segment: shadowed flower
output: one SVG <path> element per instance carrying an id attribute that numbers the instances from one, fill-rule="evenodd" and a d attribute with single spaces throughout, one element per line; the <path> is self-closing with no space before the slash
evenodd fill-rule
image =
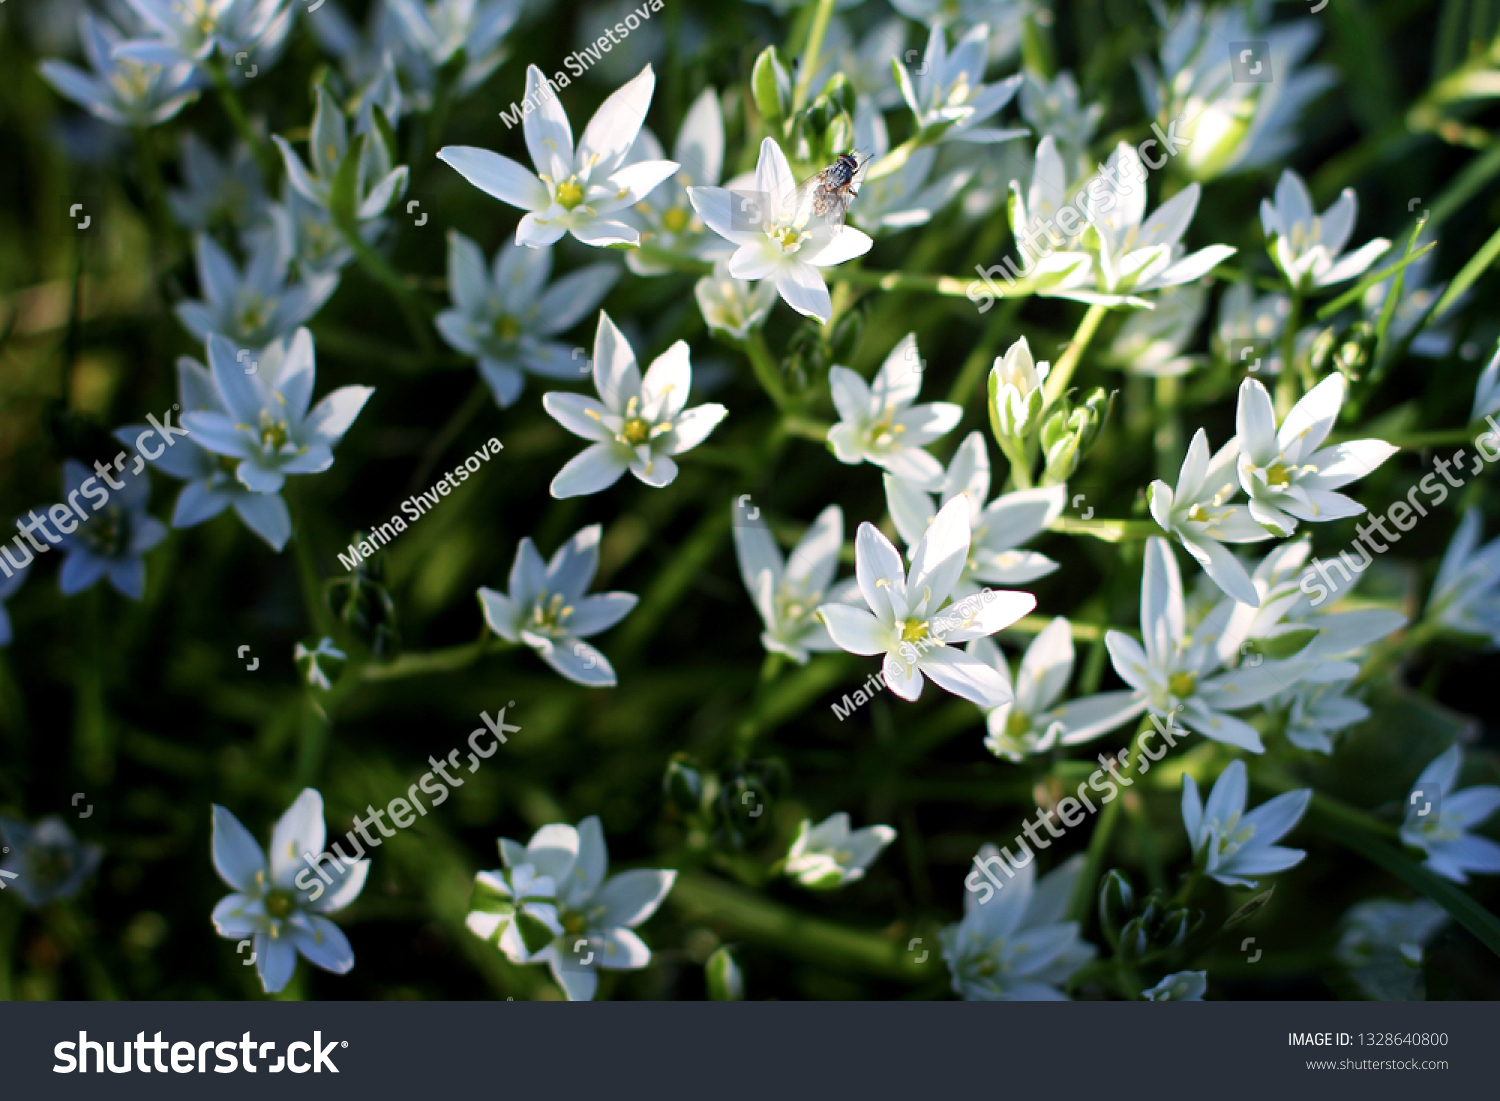
<path id="1" fill-rule="evenodd" d="M 828 593 L 837 571 L 844 530 L 843 514 L 838 505 L 828 505 L 808 529 L 785 562 L 767 526 L 743 520 L 736 501 L 733 534 L 742 577 L 765 626 L 760 640 L 767 651 L 784 654 L 800 664 L 807 663 L 810 651 L 822 652 L 837 649 L 815 611 Z"/>
<path id="2" fill-rule="evenodd" d="M 114 51 L 123 39 L 112 25 L 86 12 L 79 17 L 79 33 L 83 51 L 94 73 L 88 74 L 65 62 L 47 59 L 39 67 L 41 74 L 58 92 L 102 120 L 120 127 L 150 127 L 173 117 L 197 96 L 192 65 L 181 61 L 160 65 L 115 56 Z"/>
<path id="3" fill-rule="evenodd" d="M 1248 790 L 1247 771 L 1243 761 L 1235 760 L 1220 774 L 1204 806 L 1195 781 L 1189 773 L 1183 773 L 1182 816 L 1198 867 L 1216 881 L 1229 886 L 1257 887 L 1256 877 L 1278 873 L 1299 864 L 1306 855 L 1303 851 L 1275 845 L 1301 820 L 1313 796 L 1311 788 L 1286 792 L 1245 813 Z"/>
<path id="4" fill-rule="evenodd" d="M 785 874 L 807 888 L 819 890 L 833 890 L 863 878 L 866 870 L 898 834 L 888 825 L 877 825 L 851 831 L 849 814 L 838 811 L 815 827 L 808 818 L 802 821 L 785 861 Z"/>
<path id="5" fill-rule="evenodd" d="M 257 970 L 266 993 L 279 993 L 291 979 L 299 953 L 317 967 L 342 975 L 354 968 L 354 953 L 342 930 L 324 915 L 346 908 L 362 892 L 370 860 L 321 862 L 326 835 L 321 793 L 307 787 L 276 824 L 267 857 L 249 832 L 227 808 L 214 805 L 212 855 L 216 872 L 235 891 L 218 902 L 211 917 L 220 936 L 231 939 L 252 938 Z"/>
<path id="6" fill-rule="evenodd" d="M 105 852 L 99 845 L 78 842 L 62 818 L 47 816 L 32 825 L 0 816 L 0 843 L 9 850 L 9 856 L 0 856 L 0 869 L 15 874 L 0 882 L 18 892 L 28 907 L 36 909 L 54 901 L 64 900 L 75 896 L 89 877 L 97 870 Z"/>
<path id="7" fill-rule="evenodd" d="M 477 592 L 488 627 L 507 641 L 525 643 L 565 678 L 588 687 L 609 687 L 616 684 L 614 670 L 601 652 L 581 640 L 604 631 L 616 624 L 635 607 L 638 598 L 632 593 L 616 592 L 586 595 L 598 567 L 601 526 L 595 523 L 577 533 L 545 563 L 529 536 L 521 541 L 510 574 L 508 595 L 482 587 Z"/>
<path id="8" fill-rule="evenodd" d="M 1419 776 L 1407 801 L 1405 822 L 1399 833 L 1403 842 L 1421 849 L 1428 855 L 1423 865 L 1437 874 L 1459 883 L 1468 883 L 1467 873 L 1500 874 L 1500 843 L 1470 832 L 1471 828 L 1482 824 L 1500 810 L 1500 785 L 1482 785 L 1456 790 L 1463 753 L 1456 744 L 1433 760 Z"/>
<path id="9" fill-rule="evenodd" d="M 525 387 L 525 372 L 557 380 L 577 381 L 590 367 L 574 348 L 551 339 L 573 327 L 596 308 L 620 275 L 618 267 L 607 263 L 594 264 L 566 275 L 548 287 L 553 258 L 551 249 L 528 249 L 510 242 L 501 246 L 490 269 L 476 243 L 455 231 L 449 231 L 448 287 L 454 307 L 439 314 L 435 322 L 445 341 L 459 352 L 479 358 L 479 372 L 502 409 L 514 403 Z"/>
<path id="10" fill-rule="evenodd" d="M 118 480 L 108 474 L 97 476 L 82 464 L 69 459 L 64 465 L 63 500 L 68 502 L 81 493 L 85 499 L 96 501 L 106 482 L 110 487 L 105 500 L 93 505 L 86 518 L 61 535 L 61 549 L 66 556 L 59 574 L 59 587 L 66 596 L 83 592 L 105 577 L 116 590 L 133 600 L 141 600 L 145 585 L 144 555 L 167 536 L 168 527 L 146 513 L 151 486 L 139 460 L 135 470 L 118 470 Z M 83 490 L 84 484 L 94 482 L 94 490 Z"/>
<path id="11" fill-rule="evenodd" d="M 181 301 L 175 310 L 184 327 L 200 342 L 216 334 L 251 352 L 291 335 L 297 328 L 312 318 L 337 288 L 339 274 L 313 274 L 295 285 L 287 282 L 291 257 L 276 234 L 257 234 L 250 257 L 242 270 L 208 234 L 200 234 L 196 243 L 197 274 L 202 299 Z"/>

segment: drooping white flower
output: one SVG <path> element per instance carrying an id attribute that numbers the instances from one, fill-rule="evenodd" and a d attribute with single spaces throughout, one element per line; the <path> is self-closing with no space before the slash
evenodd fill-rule
<path id="1" fill-rule="evenodd" d="M 892 232 L 923 225 L 955 198 L 973 174 L 972 168 L 956 168 L 928 184 L 937 156 L 937 150 L 931 146 L 923 146 L 912 151 L 904 164 L 893 172 L 860 184 L 858 200 L 849 211 L 850 220 L 873 234 Z M 889 152 L 890 144 L 884 118 L 871 100 L 863 99 L 857 104 L 854 120 L 854 145 L 873 163 L 878 163 Z"/>
<path id="2" fill-rule="evenodd" d="M 599 819 L 592 815 L 575 826 L 550 823 L 537 831 L 525 847 L 507 837 L 499 840 L 502 862 L 516 883 L 515 873 L 524 866 L 532 868 L 531 891 L 539 891 L 545 878 L 555 887 L 556 925 L 552 941 L 536 952 L 527 952 L 519 937 L 500 938 L 499 946 L 514 963 L 546 964 L 570 1001 L 592 1000 L 598 985 L 598 969 L 635 970 L 648 966 L 652 952 L 633 930 L 655 913 L 675 882 L 676 871 L 647 869 L 627 871 L 607 879 L 608 853 Z M 480 873 L 498 880 L 503 872 Z"/>
<path id="3" fill-rule="evenodd" d="M 974 26 L 948 51 L 944 24 L 935 22 L 930 28 L 928 41 L 915 86 L 905 66 L 895 67 L 899 88 L 913 115 L 915 127 L 927 143 L 954 141 L 990 144 L 1025 136 L 1028 130 L 987 128 L 979 126 L 1011 101 L 1023 80 L 1019 73 L 991 86 L 983 83 L 988 61 L 989 27 L 984 23 Z"/>
<path id="4" fill-rule="evenodd" d="M 1449 923 L 1448 913 L 1434 901 L 1420 897 L 1406 903 L 1385 899 L 1371 899 L 1354 904 L 1341 920 L 1343 931 L 1335 955 L 1364 995 L 1374 1000 L 1390 1001 L 1421 1000 L 1425 995 L 1422 969 L 1426 947 Z"/>
<path id="5" fill-rule="evenodd" d="M 1303 291 L 1330 286 L 1361 275 L 1391 246 L 1388 240 L 1378 237 L 1348 255 L 1343 251 L 1354 229 L 1358 201 L 1353 190 L 1346 188 L 1335 202 L 1321 215 L 1316 214 L 1310 194 L 1299 175 L 1290 169 L 1285 169 L 1277 184 L 1274 202 L 1262 199 L 1261 219 L 1270 255 L 1293 288 Z"/>
<path id="6" fill-rule="evenodd" d="M 1223 544 L 1254 542 L 1268 539 L 1272 535 L 1253 518 L 1247 505 L 1226 503 L 1237 493 L 1236 466 L 1239 456 L 1239 440 L 1234 438 L 1210 458 L 1207 432 L 1200 427 L 1194 434 L 1181 467 L 1175 489 L 1159 479 L 1152 482 L 1148 491 L 1149 510 L 1159 526 L 1179 541 L 1224 593 L 1243 603 L 1258 607 L 1261 598 L 1242 564 Z"/>
<path id="7" fill-rule="evenodd" d="M 587 593 L 598 567 L 601 526 L 597 524 L 582 529 L 558 550 L 549 563 L 543 561 L 530 537 L 522 538 L 510 574 L 508 595 L 482 586 L 477 592 L 487 626 L 508 641 L 525 643 L 565 678 L 587 687 L 610 687 L 617 683 L 613 669 L 602 653 L 582 640 L 612 627 L 635 607 L 639 597 L 628 592 Z"/>
<path id="8" fill-rule="evenodd" d="M 728 412 L 722 404 L 710 403 L 686 409 L 693 378 L 687 343 L 679 339 L 651 364 L 643 379 L 630 345 L 608 316 L 601 311 L 594 346 L 592 377 L 601 400 L 556 390 L 543 396 L 544 409 L 567 430 L 593 443 L 563 466 L 551 484 L 551 495 L 558 499 L 597 493 L 614 484 L 627 470 L 648 486 L 660 488 L 674 481 L 678 469 L 673 457 L 701 444 Z"/>
<path id="9" fill-rule="evenodd" d="M 1181 971 L 1164 977 L 1159 983 L 1152 987 L 1142 991 L 1142 996 L 1149 1001 L 1204 1001 L 1207 971 Z"/>
<path id="10" fill-rule="evenodd" d="M 705 322 L 710 329 L 722 332 L 739 341 L 747 340 L 751 332 L 763 324 L 777 297 L 775 284 L 769 280 L 755 284 L 732 276 L 726 259 L 715 259 L 713 275 L 699 278 L 694 288 L 695 297 Z"/>
<path id="11" fill-rule="evenodd" d="M 717 235 L 710 235 L 691 205 L 687 189 L 692 186 L 718 186 L 722 172 L 725 142 L 723 118 L 717 91 L 711 86 L 704 89 L 689 108 L 674 143 L 672 160 L 680 165 L 678 172 L 656 189 L 650 198 L 636 203 L 630 220 L 641 229 L 641 243 L 689 257 L 705 257 L 728 248 Z M 664 159 L 660 145 L 650 130 L 643 127 L 630 153 L 631 160 L 658 161 Z M 672 269 L 633 250 L 624 257 L 632 272 L 644 276 L 668 274 Z"/>
<path id="12" fill-rule="evenodd" d="M 1169 543 L 1157 536 L 1147 542 L 1142 584 L 1141 624 L 1144 647 L 1123 631 L 1108 630 L 1105 640 L 1114 670 L 1132 689 L 1127 692 L 1109 692 L 1072 702 L 1059 709 L 1058 716 L 1071 729 L 1063 744 L 1074 744 L 1101 735 L 1146 710 L 1164 722 L 1178 722 L 1203 736 L 1256 753 L 1265 751 L 1256 727 L 1226 712 L 1250 707 L 1293 685 L 1305 672 L 1305 667 L 1295 662 L 1270 661 L 1225 672 L 1217 644 L 1234 604 L 1225 601 L 1190 634 L 1187 630 L 1181 577 Z"/>
<path id="13" fill-rule="evenodd" d="M 1036 607 L 1032 594 L 1010 591 L 987 591 L 950 605 L 949 598 L 963 571 L 970 549 L 968 505 L 956 498 L 942 508 L 912 552 L 910 570 L 905 570 L 898 550 L 869 522 L 862 524 L 856 537 L 856 573 L 859 589 L 869 610 L 845 604 L 826 603 L 817 610 L 836 646 L 859 655 L 883 654 L 882 675 L 887 686 L 901 698 L 914 701 L 921 695 L 925 674 L 946 690 L 985 707 L 996 707 L 1012 697 L 999 672 L 956 645 L 1003 630 Z"/>
<path id="14" fill-rule="evenodd" d="M 1479 541 L 1483 533 L 1483 521 L 1480 509 L 1469 509 L 1463 516 L 1443 557 L 1423 617 L 1460 633 L 1488 637 L 1493 645 L 1500 645 L 1500 537 L 1479 548 Z"/>
<path id="15" fill-rule="evenodd" d="M 299 953 L 316 966 L 343 975 L 354 967 L 354 953 L 342 931 L 324 915 L 341 910 L 354 901 L 364 887 L 370 860 L 322 861 L 326 836 L 321 793 L 307 788 L 275 825 L 268 855 L 233 814 L 223 806 L 213 806 L 213 861 L 216 871 L 235 892 L 224 897 L 214 909 L 212 919 L 219 935 L 230 939 L 253 938 L 257 969 L 266 993 L 280 992 L 292 977 Z"/>
<path id="16" fill-rule="evenodd" d="M 1421 849 L 1428 855 L 1423 865 L 1437 874 L 1459 883 L 1466 883 L 1469 872 L 1489 875 L 1500 874 L 1500 843 L 1469 832 L 1470 828 L 1482 824 L 1500 810 L 1500 785 L 1481 785 L 1459 790 L 1457 786 L 1462 759 L 1461 747 L 1454 745 L 1431 762 L 1418 777 L 1408 797 L 1405 821 L 1399 833 L 1403 842 Z"/>
<path id="17" fill-rule="evenodd" d="M 1062 511 L 1066 503 L 1066 487 L 1062 485 L 1011 492 L 985 504 L 991 481 L 991 470 L 983 434 L 976 430 L 964 439 L 934 492 L 891 474 L 883 476 L 887 504 L 898 533 L 910 548 L 919 542 L 941 506 L 962 495 L 968 503 L 971 529 L 970 555 L 954 593 L 960 597 L 979 591 L 984 584 L 1022 585 L 1048 575 L 1057 569 L 1057 563 L 1042 554 L 1018 548 L 1044 530 Z"/>
<path id="18" fill-rule="evenodd" d="M 528 212 L 517 227 L 516 243 L 533 247 L 549 246 L 569 233 L 585 244 L 599 246 L 640 244 L 638 231 L 611 216 L 633 206 L 678 169 L 678 163 L 664 160 L 625 163 L 645 118 L 654 90 L 654 73 L 648 64 L 638 76 L 608 97 L 591 119 L 575 149 L 570 123 L 547 77 L 533 64 L 527 71 L 526 99 L 537 106 L 522 120 L 526 142 L 536 174 L 514 161 L 489 150 L 466 146 L 447 146 L 436 154 L 478 188 L 505 203 Z"/>
<path id="19" fill-rule="evenodd" d="M 754 281 L 772 278 L 781 297 L 796 311 L 826 323 L 833 309 L 821 269 L 846 262 L 868 252 L 874 243 L 868 235 L 851 226 L 834 224 L 813 214 L 812 204 L 797 201 L 797 184 L 783 151 L 774 139 L 766 136 L 760 147 L 754 194 L 739 194 L 721 187 L 697 186 L 688 188 L 688 198 L 709 229 L 738 246 L 728 265 L 734 277 Z"/>
<path id="20" fill-rule="evenodd" d="M 1249 377 L 1241 383 L 1237 412 L 1238 468 L 1240 484 L 1250 499 L 1250 515 L 1274 535 L 1289 536 L 1300 521 L 1331 521 L 1365 513 L 1365 507 L 1336 490 L 1372 472 L 1400 448 L 1379 439 L 1349 441 L 1327 447 L 1321 446 L 1333 427 L 1348 390 L 1344 375 L 1336 372 L 1304 394 L 1277 429 L 1271 396 L 1259 381 Z"/>
<path id="21" fill-rule="evenodd" d="M 479 359 L 479 371 L 501 409 L 514 404 L 524 388 L 526 372 L 556 380 L 577 381 L 588 366 L 572 347 L 554 340 L 595 310 L 621 273 L 616 265 L 605 263 L 594 264 L 572 272 L 547 287 L 552 267 L 551 249 L 528 249 L 510 242 L 500 247 L 490 268 L 475 242 L 454 231 L 449 234 L 448 281 L 454 308 L 438 314 L 435 324 L 449 346 Z"/>
<path id="22" fill-rule="evenodd" d="M 985 746 L 996 756 L 1019 762 L 1029 755 L 1050 752 L 1067 732 L 1065 724 L 1056 718 L 1054 708 L 1063 695 L 1071 678 L 1075 658 L 1069 621 L 1063 617 L 1056 617 L 1033 640 L 1021 660 L 1013 683 L 1003 654 L 992 639 L 979 638 L 969 644 L 968 652 L 995 668 L 1011 688 L 1014 698 L 987 713 Z"/>
<path id="23" fill-rule="evenodd" d="M 806 887 L 818 890 L 832 890 L 863 878 L 866 870 L 898 834 L 888 825 L 877 825 L 851 831 L 849 814 L 839 811 L 816 826 L 806 819 L 802 821 L 785 861 L 785 874 Z"/>
<path id="24" fill-rule="evenodd" d="M 1264 26 L 1263 17 L 1234 5 L 1208 10 L 1195 0 L 1177 10 L 1165 28 L 1160 51 L 1160 69 L 1142 58 L 1137 64 L 1140 89 L 1148 114 L 1181 135 L 1166 151 L 1175 154 L 1184 172 L 1203 183 L 1221 176 L 1263 168 L 1287 161 L 1298 140 L 1297 125 L 1307 106 L 1338 79 L 1331 65 L 1302 65 L 1320 37 L 1316 19 Z"/>
<path id="25" fill-rule="evenodd" d="M 945 927 L 939 934 L 943 957 L 951 973 L 953 990 L 965 1000 L 1048 1001 L 1067 1000 L 1061 986 L 1096 954 L 1093 946 L 1081 940 L 1078 922 L 1064 920 L 1075 885 L 1085 866 L 1081 853 L 1037 880 L 1035 859 L 1019 867 L 1004 889 L 980 899 L 978 890 L 965 891 L 963 921 Z M 993 844 L 984 845 L 976 861 L 1002 860 Z"/>
<path id="26" fill-rule="evenodd" d="M 914 334 L 909 334 L 894 347 L 870 384 L 851 369 L 836 365 L 829 368 L 829 386 L 841 421 L 829 430 L 827 440 L 839 461 L 852 465 L 868 461 L 905 480 L 924 487 L 934 488 L 944 474 L 941 463 L 923 448 L 955 428 L 962 416 L 962 407 L 946 402 L 913 405 L 921 387 L 923 372 Z"/>
<path id="27" fill-rule="evenodd" d="M 1182 817 L 1198 866 L 1214 880 L 1229 886 L 1256 887 L 1256 877 L 1278 873 L 1301 863 L 1306 852 L 1276 845 L 1300 820 L 1312 798 L 1311 788 L 1285 792 L 1247 813 L 1245 808 L 1248 791 L 1247 771 L 1243 761 L 1237 759 L 1228 765 L 1216 781 L 1206 805 L 1202 802 L 1195 779 L 1188 773 L 1183 773 Z"/>
<path id="28" fill-rule="evenodd" d="M 785 563 L 770 531 L 763 522 L 746 520 L 736 502 L 733 535 L 742 578 L 763 621 L 762 645 L 770 652 L 783 654 L 804 665 L 811 652 L 837 649 L 815 612 L 828 595 L 838 567 L 844 532 L 843 514 L 838 505 L 829 505 L 809 527 Z"/>
<path id="29" fill-rule="evenodd" d="M 277 493 L 288 475 L 320 473 L 334 464 L 333 452 L 375 390 L 371 387 L 346 385 L 330 393 L 309 410 L 316 372 L 314 345 L 310 332 L 301 327 L 288 342 L 276 341 L 260 353 L 256 373 L 246 375 L 245 360 L 230 341 L 214 333 L 208 340 L 209 368 L 224 411 L 185 412 L 182 419 L 196 443 L 233 461 L 238 482 L 258 493 Z"/>

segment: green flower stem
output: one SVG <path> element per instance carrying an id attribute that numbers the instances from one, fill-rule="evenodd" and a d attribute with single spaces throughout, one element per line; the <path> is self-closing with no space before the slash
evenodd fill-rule
<path id="1" fill-rule="evenodd" d="M 1183 456 L 1182 443 L 1182 425 L 1180 407 L 1180 378 L 1173 376 L 1162 376 L 1155 379 L 1156 422 L 1154 436 L 1154 449 L 1156 464 L 1156 476 L 1171 485 L 1175 484 Z"/>
<path id="2" fill-rule="evenodd" d="M 215 57 L 205 66 L 214 85 L 221 104 L 241 138 L 245 141 L 269 181 L 275 178 L 279 160 L 278 155 L 251 123 L 237 92 L 229 78 L 222 57 Z"/>
<path id="3" fill-rule="evenodd" d="M 1027 615 L 1004 630 L 1035 635 L 1045 629 L 1052 621 L 1052 617 L 1037 615 Z M 1080 641 L 1093 641 L 1101 639 L 1109 628 L 1098 624 L 1070 621 L 1072 637 Z"/>
<path id="4" fill-rule="evenodd" d="M 1441 625 L 1433 621 L 1424 621 L 1392 637 L 1387 638 L 1376 644 L 1374 650 L 1352 682 L 1353 686 L 1364 684 L 1389 671 L 1406 655 L 1422 648 L 1443 632 Z"/>
<path id="5" fill-rule="evenodd" d="M 1049 524 L 1047 530 L 1076 535 L 1085 535 L 1112 543 L 1148 538 L 1154 535 L 1163 534 L 1161 528 L 1152 520 L 1112 520 L 1092 519 L 1088 520 L 1059 517 Z"/>
<path id="6" fill-rule="evenodd" d="M 135 138 L 144 196 L 150 218 L 155 224 L 155 231 L 170 241 L 177 231 L 166 200 L 166 188 L 149 130 L 143 127 L 136 127 Z"/>
<path id="7" fill-rule="evenodd" d="M 682 255 L 673 251 L 650 245 L 641 244 L 636 251 L 642 259 L 664 267 L 683 273 L 703 276 L 713 274 L 713 263 Z"/>
<path id="8" fill-rule="evenodd" d="M 730 939 L 743 939 L 765 945 L 819 966 L 872 974 L 897 981 L 915 983 L 940 975 L 943 964 L 934 939 L 926 938 L 927 956 L 921 965 L 915 962 L 920 953 L 906 951 L 907 938 L 901 935 L 894 939 L 876 932 L 860 930 L 803 915 L 794 910 L 700 871 L 681 871 L 668 900 L 693 921 L 703 921 L 724 931 Z"/>
<path id="9" fill-rule="evenodd" d="M 1088 846 L 1084 870 L 1080 876 L 1068 909 L 1068 919 L 1083 923 L 1087 918 L 1094 899 L 1097 884 L 1103 872 L 1114 830 L 1129 794 L 1122 790 L 1119 797 L 1105 806 L 1101 812 Z M 1141 754 L 1131 753 L 1129 760 L 1118 770 L 1119 776 L 1127 781 L 1131 779 Z"/>
<path id="10" fill-rule="evenodd" d="M 807 41 L 800 63 L 793 96 L 793 113 L 800 111 L 806 104 L 811 81 L 816 71 L 824 40 L 834 7 L 834 0 L 817 0 Z"/>
<path id="11" fill-rule="evenodd" d="M 425 449 L 408 485 L 408 493 L 416 493 L 426 488 L 428 477 L 447 449 L 480 411 L 491 403 L 491 393 L 488 386 L 483 380 L 478 380 L 465 400 L 454 412 Z"/>
<path id="12" fill-rule="evenodd" d="M 520 645 L 495 637 L 485 636 L 473 642 L 426 652 L 406 652 L 388 663 L 363 665 L 358 672 L 359 679 L 376 683 L 413 677 L 446 674 L 468 669 L 486 655 L 515 649 Z"/>
<path id="13" fill-rule="evenodd" d="M 304 513 L 299 502 L 293 514 L 294 530 L 292 541 L 304 606 L 308 616 L 309 628 L 319 637 L 332 637 L 335 629 L 333 616 L 322 597 L 322 586 Z"/>
<path id="14" fill-rule="evenodd" d="M 949 297 L 967 298 L 967 288 L 976 283 L 983 289 L 984 283 L 977 279 L 964 279 L 941 275 L 934 275 L 893 271 L 889 272 L 871 271 L 847 266 L 839 270 L 839 277 L 855 286 L 885 290 L 907 290 L 927 292 Z M 1034 280 L 1023 279 L 1006 289 L 1005 297 L 1024 297 L 1034 293 Z"/>
<path id="15" fill-rule="evenodd" d="M 759 383 L 778 408 L 785 408 L 790 401 L 782 381 L 780 369 L 766 343 L 762 332 L 759 328 L 752 330 L 743 344 L 744 350 L 751 363 L 754 372 Z"/>
<path id="16" fill-rule="evenodd" d="M 1077 366 L 1100 324 L 1109 311 L 1109 307 L 1096 304 L 1090 306 L 1063 355 L 1052 368 L 1044 387 L 1046 405 L 1050 406 L 1056 403 L 1066 392 L 1072 376 Z"/>
<path id="17" fill-rule="evenodd" d="M 1384 437 L 1386 441 L 1404 450 L 1417 451 L 1424 449 L 1470 443 L 1478 436 L 1492 434 L 1486 425 L 1481 422 L 1478 430 L 1467 427 Z M 1328 441 L 1329 445 L 1359 437 L 1351 436 L 1335 436 Z"/>
<path id="18" fill-rule="evenodd" d="M 913 152 L 922 147 L 924 143 L 918 133 L 890 151 L 866 171 L 865 182 L 877 180 L 900 170 L 907 162 Z"/>
<path id="19" fill-rule="evenodd" d="M 1295 404 L 1298 397 L 1298 376 L 1294 366 L 1296 333 L 1300 322 L 1302 307 L 1302 295 L 1298 289 L 1289 289 L 1290 309 L 1283 333 L 1281 354 L 1282 366 L 1275 392 L 1275 409 L 1278 419 L 1284 419 Z"/>
<path id="20" fill-rule="evenodd" d="M 435 352 L 429 326 L 430 310 L 394 268 L 362 239 L 356 227 L 341 224 L 335 219 L 338 229 L 366 272 L 389 291 L 396 301 L 423 358 L 430 359 Z"/>
<path id="21" fill-rule="evenodd" d="M 1185 906 L 1191 899 L 1204 878 L 1202 870 L 1195 866 L 1184 880 L 1182 885 L 1172 899 L 1170 905 L 1174 907 Z"/>
<path id="22" fill-rule="evenodd" d="M 825 442 L 832 425 L 823 422 L 791 415 L 785 415 L 782 422 L 786 434 L 819 442 Z"/>

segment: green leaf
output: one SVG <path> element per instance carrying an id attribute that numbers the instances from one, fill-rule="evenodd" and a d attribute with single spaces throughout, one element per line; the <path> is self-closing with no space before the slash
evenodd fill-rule
<path id="1" fill-rule="evenodd" d="M 705 964 L 705 978 L 710 1000 L 719 1001 L 735 1001 L 744 999 L 744 988 L 743 977 L 740 970 L 727 947 L 721 947 L 714 951 Z"/>
<path id="2" fill-rule="evenodd" d="M 1435 307 L 1431 315 L 1435 319 L 1442 316 L 1475 281 L 1492 265 L 1500 254 L 1500 230 L 1498 230 L 1468 262 L 1448 286 L 1444 294 Z"/>
<path id="3" fill-rule="evenodd" d="M 1335 314 L 1345 307 L 1359 300 L 1368 289 L 1403 270 L 1410 264 L 1436 247 L 1436 242 L 1431 242 L 1415 252 L 1409 252 L 1401 260 L 1387 268 L 1368 276 L 1353 287 L 1319 309 L 1316 315 L 1317 320 L 1322 321 Z"/>
<path id="4" fill-rule="evenodd" d="M 1298 628 L 1281 633 L 1276 636 L 1249 640 L 1242 646 L 1241 651 L 1244 655 L 1260 655 L 1275 660 L 1284 660 L 1293 656 L 1305 649 L 1320 631 L 1316 628 Z"/>
<path id="5" fill-rule="evenodd" d="M 1493 952 L 1500 957 L 1500 920 L 1453 883 L 1434 874 L 1403 853 L 1357 827 L 1322 811 L 1316 799 L 1309 809 L 1308 820 L 1321 834 L 1365 857 L 1439 904 L 1457 921 Z"/>

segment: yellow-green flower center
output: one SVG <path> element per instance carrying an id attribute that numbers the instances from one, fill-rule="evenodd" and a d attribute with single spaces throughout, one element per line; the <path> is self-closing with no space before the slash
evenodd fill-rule
<path id="1" fill-rule="evenodd" d="M 111 504 L 80 527 L 79 535 L 96 554 L 111 557 L 118 554 L 124 542 L 124 520 L 122 512 L 118 506 Z"/>
<path id="2" fill-rule="evenodd" d="M 501 315 L 495 319 L 492 326 L 493 334 L 498 338 L 505 341 L 513 340 L 521 333 L 521 325 L 515 318 L 509 315 Z"/>
<path id="3" fill-rule="evenodd" d="M 633 446 L 637 446 L 647 442 L 651 436 L 651 424 L 645 420 L 637 417 L 626 421 L 622 429 L 622 434 L 626 441 Z"/>
<path id="4" fill-rule="evenodd" d="M 549 634 L 564 634 L 566 620 L 574 610 L 572 606 L 566 604 L 564 595 L 560 593 L 552 594 L 549 600 L 544 590 L 539 596 L 533 610 L 533 622 L 530 628 L 534 633 Z"/>
<path id="5" fill-rule="evenodd" d="M 928 626 L 926 621 L 912 618 L 905 621 L 902 627 L 901 640 L 905 642 L 914 643 L 925 639 L 928 635 Z"/>
<path id="6" fill-rule="evenodd" d="M 672 207 L 665 212 L 662 217 L 662 224 L 664 229 L 672 233 L 680 233 L 689 225 L 691 215 L 684 207 Z"/>
<path id="7" fill-rule="evenodd" d="M 586 920 L 583 914 L 578 912 L 565 912 L 560 915 L 561 923 L 566 934 L 575 937 L 586 930 Z"/>
<path id="8" fill-rule="evenodd" d="M 290 915 L 295 907 L 295 900 L 289 893 L 281 890 L 272 890 L 264 897 L 264 904 L 267 914 L 273 918 L 284 919 Z"/>
<path id="9" fill-rule="evenodd" d="M 571 211 L 583 202 L 584 192 L 576 177 L 573 176 L 559 186 L 556 193 L 556 202 L 565 209 Z"/>
<path id="10" fill-rule="evenodd" d="M 263 448 L 275 452 L 280 452 L 288 441 L 287 423 L 283 421 L 274 421 L 267 419 L 262 424 L 260 436 Z"/>
<path id="11" fill-rule="evenodd" d="M 792 227 L 777 227 L 771 230 L 770 235 L 780 246 L 783 252 L 793 252 L 799 249 L 808 235 L 801 232 L 797 229 Z"/>
<path id="12" fill-rule="evenodd" d="M 1008 737 L 1017 738 L 1028 732 L 1031 727 L 1031 718 L 1019 708 L 1013 707 L 1007 718 L 1005 726 L 1005 732 Z"/>
<path id="13" fill-rule="evenodd" d="M 1190 697 L 1196 691 L 1196 678 L 1194 674 L 1183 672 L 1179 672 L 1169 677 L 1168 688 L 1171 694 L 1180 699 Z"/>
<path id="14" fill-rule="evenodd" d="M 1279 487 L 1285 487 L 1291 483 L 1291 474 L 1287 466 L 1278 461 L 1274 463 L 1266 469 L 1266 480 L 1269 485 Z"/>

